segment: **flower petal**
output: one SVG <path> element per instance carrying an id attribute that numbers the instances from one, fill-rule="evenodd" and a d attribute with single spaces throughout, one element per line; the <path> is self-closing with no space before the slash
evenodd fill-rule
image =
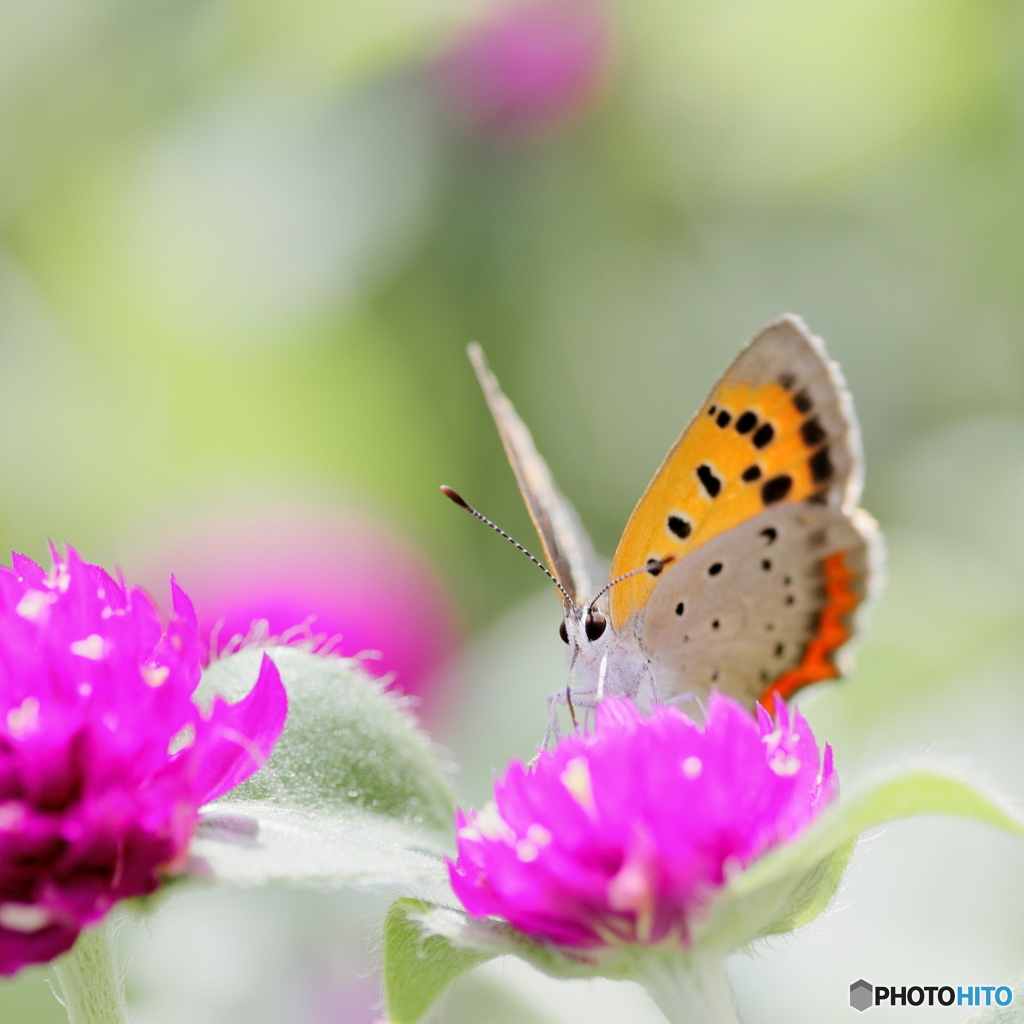
<path id="1" fill-rule="evenodd" d="M 449 866 L 452 887 L 471 914 L 501 916 L 523 932 L 563 946 L 594 948 L 622 942 L 650 944 L 672 937 L 685 945 L 713 896 L 731 878 L 769 850 L 805 830 L 835 794 L 836 784 L 830 760 L 822 772 L 818 747 L 805 721 L 782 707 L 774 720 L 762 713 L 759 725 L 744 707 L 722 694 L 712 693 L 702 727 L 672 706 L 657 706 L 645 717 L 628 701 L 608 699 L 598 705 L 594 732 L 569 735 L 553 750 L 541 753 L 531 771 L 515 761 L 495 787 L 495 807 L 458 819 L 458 860 Z"/>
<path id="2" fill-rule="evenodd" d="M 9 976 L 27 964 L 46 962 L 67 951 L 74 943 L 79 933 L 78 929 L 57 925 L 53 925 L 32 934 L 0 927 L 0 975 Z"/>
<path id="3" fill-rule="evenodd" d="M 263 655 L 258 679 L 249 694 L 237 703 L 229 704 L 219 697 L 215 699 L 209 721 L 214 728 L 214 736 L 204 751 L 195 781 L 200 807 L 214 800 L 247 779 L 265 763 L 284 726 L 288 711 L 288 697 L 276 665 L 268 656 Z"/>

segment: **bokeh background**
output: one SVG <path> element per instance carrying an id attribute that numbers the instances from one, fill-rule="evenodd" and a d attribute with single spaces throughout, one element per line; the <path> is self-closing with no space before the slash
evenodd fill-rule
<path id="1" fill-rule="evenodd" d="M 804 702 L 817 734 L 833 742 L 846 791 L 872 773 L 921 756 L 968 773 L 1019 804 L 1024 794 L 1024 13 L 1020 0 L 552 0 L 500 4 L 466 0 L 0 0 L 0 545 L 45 558 L 47 539 L 74 543 L 90 560 L 119 565 L 163 601 L 172 569 L 208 616 L 243 634 L 256 598 L 277 631 L 318 613 L 310 630 L 342 635 L 346 653 L 379 649 L 378 669 L 419 699 L 426 723 L 462 764 L 461 796 L 478 805 L 507 755 L 530 755 L 544 729 L 545 695 L 565 682 L 555 597 L 529 563 L 436 493 L 448 482 L 530 546 L 531 530 L 463 350 L 478 339 L 606 556 L 658 461 L 739 345 L 782 311 L 800 312 L 843 364 L 861 416 L 868 466 L 866 501 L 890 541 L 890 580 L 852 678 Z M 746 1024 L 847 1021 L 847 985 L 862 976 L 877 984 L 1004 984 L 1024 966 L 1024 851 L 1017 842 L 965 823 L 926 819 L 898 824 L 864 844 L 835 909 L 812 927 L 731 964 Z M 371 953 L 379 896 L 281 892 L 191 893 L 122 932 L 133 1018 L 141 1024 L 371 1024 L 376 989 Z M 516 963 L 488 965 L 451 998 L 437 1020 L 535 1024 L 658 1020 L 645 996 L 629 984 L 551 982 Z M 43 968 L 0 983 L 0 1020 L 29 1024 L 63 1020 Z M 957 1010 L 888 1010 L 949 1021 Z"/>

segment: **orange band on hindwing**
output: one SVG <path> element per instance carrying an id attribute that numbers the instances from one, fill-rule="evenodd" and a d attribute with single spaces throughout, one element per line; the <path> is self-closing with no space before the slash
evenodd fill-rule
<path id="1" fill-rule="evenodd" d="M 844 552 L 838 552 L 825 558 L 822 563 L 826 596 L 826 603 L 820 614 L 817 633 L 808 644 L 800 663 L 770 684 L 758 700 L 769 713 L 773 713 L 776 694 L 785 701 L 802 688 L 812 683 L 838 677 L 840 673 L 830 656 L 846 643 L 853 632 L 845 620 L 859 605 L 861 598 L 852 586 L 857 579 L 857 574 L 846 566 Z"/>

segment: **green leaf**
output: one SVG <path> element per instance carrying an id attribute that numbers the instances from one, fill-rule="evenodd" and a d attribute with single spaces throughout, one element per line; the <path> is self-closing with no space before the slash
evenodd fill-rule
<path id="1" fill-rule="evenodd" d="M 806 868 L 853 841 L 865 830 L 895 819 L 924 814 L 945 814 L 974 819 L 1019 835 L 1024 835 L 1024 823 L 1004 810 L 992 799 L 965 782 L 924 770 L 917 770 L 879 784 L 833 806 L 802 837 L 771 852 L 734 880 L 728 888 L 737 893 L 748 892 L 796 867 Z"/>
<path id="2" fill-rule="evenodd" d="M 1024 824 L 967 783 L 920 769 L 879 784 L 829 809 L 803 836 L 772 851 L 748 869 L 732 878 L 710 907 L 706 919 L 694 930 L 695 941 L 702 946 L 727 952 L 764 935 L 780 933 L 807 924 L 827 907 L 836 891 L 859 833 L 891 820 L 920 814 L 941 813 L 971 818 L 1024 836 Z"/>
<path id="3" fill-rule="evenodd" d="M 453 802 L 446 769 L 398 700 L 385 692 L 351 660 L 314 655 L 300 649 L 279 647 L 266 650 L 248 649 L 213 663 L 205 672 L 199 697 L 209 699 L 216 693 L 236 701 L 252 687 L 264 652 L 273 657 L 289 695 L 289 718 L 267 766 L 224 798 L 206 809 L 192 849 L 201 870 L 216 880 L 238 884 L 285 882 L 324 885 L 408 883 L 445 877 L 442 855 L 451 850 Z"/>
<path id="4" fill-rule="evenodd" d="M 421 832 L 380 816 L 367 814 L 355 809 L 338 814 L 280 806 L 268 801 L 224 801 L 214 805 L 202 821 L 190 853 L 200 860 L 193 874 L 215 881 L 239 885 L 282 883 L 323 886 L 358 886 L 408 884 L 446 879 L 445 862 Z"/>
<path id="5" fill-rule="evenodd" d="M 393 1024 L 414 1024 L 423 1018 L 451 982 L 481 963 L 493 958 L 497 954 L 456 946 L 446 937 L 424 926 L 419 917 L 433 909 L 432 905 L 421 900 L 399 899 L 391 906 L 385 919 L 383 937 L 383 980 L 388 1019 Z"/>
<path id="6" fill-rule="evenodd" d="M 408 904 L 406 915 L 419 924 L 425 934 L 441 937 L 455 947 L 472 950 L 489 958 L 504 955 L 514 955 L 532 964 L 545 973 L 555 978 L 584 978 L 599 975 L 616 976 L 608 972 L 610 961 L 609 948 L 575 949 L 559 947 L 535 940 L 498 918 L 473 918 L 460 909 L 418 901 L 400 901 Z"/>
<path id="7" fill-rule="evenodd" d="M 790 891 L 786 910 L 763 930 L 762 935 L 783 933 L 805 926 L 827 909 L 839 888 L 856 842 L 852 841 L 818 863 L 801 877 Z"/>

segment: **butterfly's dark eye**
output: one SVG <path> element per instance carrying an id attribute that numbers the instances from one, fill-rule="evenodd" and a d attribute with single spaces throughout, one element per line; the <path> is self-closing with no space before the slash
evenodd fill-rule
<path id="1" fill-rule="evenodd" d="M 568 645 L 569 643 L 569 639 L 566 625 L 564 619 L 563 619 L 559 626 L 559 635 L 564 643 Z"/>
<path id="2" fill-rule="evenodd" d="M 585 632 L 587 637 L 590 641 L 594 641 L 600 637 L 605 631 L 607 624 L 606 618 L 602 613 L 595 611 L 590 611 L 585 618 Z"/>

